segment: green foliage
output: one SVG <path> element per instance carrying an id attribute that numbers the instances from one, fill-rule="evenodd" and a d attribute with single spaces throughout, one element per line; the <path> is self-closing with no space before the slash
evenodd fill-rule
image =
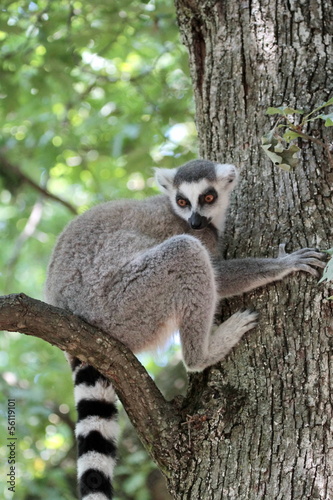
<path id="1" fill-rule="evenodd" d="M 297 145 L 289 143 L 294 140 L 300 138 L 312 141 L 323 146 L 326 150 L 330 161 L 333 166 L 333 161 L 328 146 L 317 139 L 304 133 L 302 129 L 310 122 L 320 119 L 325 121 L 325 127 L 333 126 L 333 113 L 325 114 L 319 114 L 313 116 L 325 107 L 333 105 L 333 97 L 312 111 L 303 118 L 299 124 L 295 124 L 289 117 L 292 115 L 304 115 L 304 111 L 285 106 L 277 107 L 269 107 L 266 111 L 266 115 L 279 115 L 286 123 L 277 122 L 272 130 L 263 136 L 261 140 L 263 150 L 273 163 L 284 170 L 289 171 L 298 165 L 298 153 L 300 149 Z M 333 281 L 333 259 L 331 258 L 326 267 L 319 283 L 325 281 Z M 329 249 L 326 253 L 333 254 L 333 249 Z M 282 128 L 284 131 L 283 135 L 279 134 Z"/>
<path id="2" fill-rule="evenodd" d="M 262 149 L 272 162 L 284 170 L 289 171 L 298 165 L 298 153 L 300 149 L 297 145 L 289 143 L 294 140 L 300 138 L 314 142 L 320 145 L 326 149 L 330 161 L 333 165 L 333 160 L 329 150 L 328 145 L 313 137 L 303 132 L 304 128 L 308 123 L 318 119 L 325 120 L 325 127 L 333 126 L 333 113 L 327 114 L 319 114 L 313 117 L 313 115 L 325 107 L 333 105 L 333 97 L 308 114 L 298 123 L 296 123 L 295 117 L 290 118 L 291 115 L 304 115 L 304 111 L 285 106 L 277 107 L 269 107 L 266 111 L 266 115 L 279 115 L 280 117 L 273 129 L 262 137 Z M 282 136 L 280 132 L 282 128 L 284 132 Z M 282 119 L 284 123 L 280 123 Z"/>
<path id="3" fill-rule="evenodd" d="M 325 125 L 326 127 L 331 126 L 333 126 L 333 113 L 328 113 L 330 114 L 323 115 L 319 115 L 318 118 L 325 120 Z"/>
<path id="4" fill-rule="evenodd" d="M 269 133 L 265 134 L 262 138 L 262 148 L 273 163 L 278 166 L 284 170 L 288 171 L 292 168 L 296 166 L 298 162 L 297 154 L 300 149 L 295 145 L 290 145 L 287 149 L 284 145 L 285 137 L 281 138 L 278 134 L 275 133 L 275 130 L 271 130 Z"/>
<path id="5" fill-rule="evenodd" d="M 48 260 L 57 236 L 73 215 L 61 201 L 66 199 L 79 213 L 102 200 L 123 197 L 143 197 L 155 193 L 152 181 L 152 166 L 174 167 L 196 156 L 196 134 L 193 118 L 194 111 L 186 51 L 180 44 L 172 0 L 115 0 L 111 2 L 79 0 L 51 2 L 47 1 L 3 0 L 0 12 L 0 231 L 0 293 L 24 292 L 41 299 Z M 44 342 L 30 337 L 6 333 L 1 335 L 0 368 L 2 436 L 6 436 L 6 398 L 16 398 L 18 413 L 17 427 L 19 472 L 15 500 L 50 498 L 76 499 L 75 472 L 75 454 L 72 432 L 74 415 L 71 377 L 62 353 Z M 127 499 L 149 499 L 146 484 L 146 473 L 153 468 L 138 447 L 137 464 L 128 464 L 123 456 L 122 460 L 121 485 L 135 472 L 139 475 L 127 485 Z M 1 478 L 6 476 L 6 450 L 1 448 Z M 3 498 L 12 498 L 4 484 Z"/>
<path id="6" fill-rule="evenodd" d="M 274 107 L 269 107 L 266 112 L 267 115 L 274 115 L 278 114 L 283 116 L 287 116 L 291 114 L 302 114 L 305 112 L 303 111 L 288 107 L 282 107 L 284 106 L 276 108 Z"/>
<path id="7" fill-rule="evenodd" d="M 15 495 L 12 496 L 3 481 L 2 498 L 31 499 L 49 498 L 55 500 L 59 498 L 59 491 L 63 492 L 62 499 L 73 500 L 75 489 L 75 454 L 72 429 L 73 431 L 74 412 L 72 406 L 72 395 L 65 388 L 71 386 L 70 370 L 66 366 L 63 355 L 60 351 L 37 339 L 32 338 L 28 339 L 17 334 L 1 333 L 0 367 L 0 385 L 1 389 L 0 404 L 0 425 L 2 440 L 0 451 L 0 475 L 4 479 L 9 471 L 8 458 L 8 449 L 4 444 L 8 442 L 7 415 L 8 399 L 15 399 L 16 423 L 15 427 L 16 447 L 16 484 Z"/>

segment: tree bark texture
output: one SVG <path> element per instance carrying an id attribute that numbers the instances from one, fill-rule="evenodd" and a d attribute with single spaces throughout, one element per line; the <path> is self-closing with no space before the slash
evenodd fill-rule
<path id="1" fill-rule="evenodd" d="M 241 181 L 235 196 L 226 232 L 225 251 L 228 258 L 251 256 L 273 256 L 279 243 L 285 242 L 290 250 L 310 246 L 326 249 L 332 246 L 333 194 L 333 173 L 324 150 L 316 144 L 302 141 L 300 165 L 291 173 L 280 170 L 263 157 L 259 138 L 273 126 L 265 113 L 266 107 L 286 105 L 310 111 L 333 96 L 333 53 L 332 49 L 333 7 L 331 0 L 291 1 L 283 0 L 257 1 L 175 0 L 182 39 L 188 48 L 196 103 L 196 118 L 202 157 L 223 162 L 231 162 L 241 167 Z M 252 307 L 260 312 L 259 327 L 248 334 L 220 366 L 191 379 L 190 392 L 185 403 L 189 415 L 188 428 L 191 456 L 184 455 L 183 473 L 172 476 L 171 485 L 177 499 L 232 500 L 278 500 L 333 499 L 332 351 L 333 346 L 332 303 L 326 300 L 330 292 L 309 275 L 297 274 L 279 283 L 224 303 L 221 310 L 225 317 L 239 307 Z M 315 122 L 305 131 L 318 138 L 332 140 L 332 133 Z"/>

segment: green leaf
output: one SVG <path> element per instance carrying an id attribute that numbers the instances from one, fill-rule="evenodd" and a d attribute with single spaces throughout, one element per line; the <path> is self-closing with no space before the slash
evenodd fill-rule
<path id="1" fill-rule="evenodd" d="M 320 115 L 316 118 L 320 118 L 325 121 L 325 127 L 333 126 L 333 112 L 325 115 Z"/>
<path id="2" fill-rule="evenodd" d="M 298 163 L 298 159 L 297 154 L 300 149 L 296 145 L 292 145 L 287 148 L 284 145 L 281 137 L 275 134 L 274 135 L 274 129 L 265 134 L 262 138 L 262 148 L 266 154 L 274 164 L 286 171 L 290 171 L 291 169 L 296 167 Z"/>
<path id="3" fill-rule="evenodd" d="M 298 133 L 288 128 L 285 132 L 283 136 L 283 138 L 286 142 L 290 142 L 295 139 L 301 137 L 303 137 Z"/>
<path id="4" fill-rule="evenodd" d="M 262 136 L 261 141 L 263 145 L 270 144 L 268 145 L 274 144 L 275 146 L 278 142 L 276 138 L 274 137 L 275 135 L 275 129 L 273 129 L 269 131 L 269 132 Z"/>
<path id="5" fill-rule="evenodd" d="M 278 142 L 278 143 L 274 148 L 274 152 L 279 153 L 283 153 L 283 152 L 285 148 L 282 143 L 283 142 Z"/>
<path id="6" fill-rule="evenodd" d="M 313 121 L 321 117 L 320 115 L 316 116 L 313 118 L 309 120 L 308 118 L 312 115 L 320 110 L 325 107 L 329 106 L 333 104 L 333 97 L 318 107 L 313 110 L 307 115 L 304 117 L 303 122 L 304 123 L 308 122 L 309 121 Z M 327 124 L 326 126 L 328 126 Z"/>
<path id="7" fill-rule="evenodd" d="M 282 170 L 287 171 L 289 172 L 291 169 L 290 165 L 284 163 L 280 163 L 279 166 Z"/>
<path id="8" fill-rule="evenodd" d="M 282 161 L 282 157 L 274 152 L 270 150 L 271 145 L 261 145 L 262 148 L 266 154 L 271 160 L 275 165 L 280 165 Z"/>
<path id="9" fill-rule="evenodd" d="M 298 110 L 290 107 L 282 106 L 280 107 L 270 107 L 266 110 L 266 114 L 269 115 L 273 115 L 277 114 L 285 116 L 292 114 L 302 114 L 305 112 L 302 110 Z"/>
<path id="10" fill-rule="evenodd" d="M 325 106 L 333 105 L 333 97 L 331 98 L 327 101 L 327 102 L 323 104 L 323 108 Z"/>
<path id="11" fill-rule="evenodd" d="M 328 263 L 324 269 L 322 278 L 320 279 L 319 283 L 321 283 L 324 281 L 333 281 L 333 258 L 331 258 Z M 332 256 L 332 248 L 329 252 L 328 250 L 327 253 L 330 253 Z"/>

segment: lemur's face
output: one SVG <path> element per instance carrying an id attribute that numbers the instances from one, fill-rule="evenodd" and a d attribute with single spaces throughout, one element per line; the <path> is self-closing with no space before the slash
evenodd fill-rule
<path id="1" fill-rule="evenodd" d="M 196 182 L 184 182 L 180 184 L 178 188 L 174 189 L 172 202 L 175 212 L 182 218 L 188 221 L 189 224 L 192 229 L 199 230 L 205 228 L 220 213 L 219 202 L 219 198 L 223 197 L 223 192 L 216 183 L 211 182 L 204 178 Z"/>
<path id="2" fill-rule="evenodd" d="M 223 216 L 229 201 L 229 195 L 236 183 L 238 177 L 236 168 L 232 165 L 226 164 L 220 164 L 204 161 L 197 160 L 189 163 L 178 169 L 171 170 L 163 169 L 156 169 L 156 179 L 169 196 L 175 213 L 188 222 L 191 228 L 195 230 L 201 230 L 208 226 L 211 222 L 219 230 L 221 215 Z"/>

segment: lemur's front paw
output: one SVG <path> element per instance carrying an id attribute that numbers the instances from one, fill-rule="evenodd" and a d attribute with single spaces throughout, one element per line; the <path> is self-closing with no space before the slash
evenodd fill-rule
<path id="1" fill-rule="evenodd" d="M 288 255 L 285 250 L 285 244 L 280 244 L 279 247 L 278 259 L 281 259 L 287 267 L 291 268 L 294 271 L 304 271 L 309 273 L 316 277 L 320 277 L 320 273 L 313 267 L 324 268 L 326 265 L 327 255 L 321 252 L 316 249 L 310 248 L 304 248 L 296 251 Z"/>

